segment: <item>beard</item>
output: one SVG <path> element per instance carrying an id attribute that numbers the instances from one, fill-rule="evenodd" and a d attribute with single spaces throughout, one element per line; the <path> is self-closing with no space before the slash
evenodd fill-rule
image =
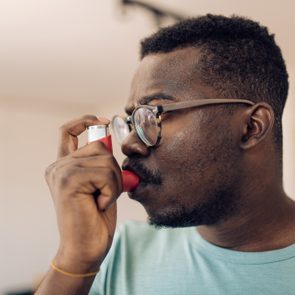
<path id="1" fill-rule="evenodd" d="M 232 142 L 229 139 L 216 147 L 221 146 L 226 152 L 220 153 L 219 149 L 213 148 L 207 154 L 207 158 L 201 159 L 192 165 L 188 162 L 183 165 L 183 168 L 179 167 L 181 177 L 178 183 L 182 184 L 185 183 L 184 187 L 186 187 L 184 194 L 179 191 L 174 195 L 174 193 L 169 199 L 173 201 L 160 209 L 153 211 L 149 210 L 149 215 L 148 220 L 150 224 L 159 227 L 185 227 L 205 225 L 214 225 L 225 221 L 236 215 L 240 212 L 242 204 L 240 189 L 241 189 L 241 169 L 239 163 L 239 155 L 231 148 Z M 206 177 L 210 166 L 215 168 L 210 176 Z M 200 152 L 203 147 L 195 145 Z M 194 175 L 198 175 L 198 181 Z M 191 172 L 189 175 L 187 171 Z M 215 156 L 219 154 L 219 157 Z"/>
<path id="2" fill-rule="evenodd" d="M 148 218 L 149 224 L 154 226 L 158 228 L 163 227 L 170 227 L 174 228 L 181 227 L 186 227 L 204 225 L 211 225 L 226 221 L 226 220 L 235 215 L 239 213 L 239 208 L 238 203 L 236 199 L 236 195 L 223 190 L 211 194 L 208 198 L 208 195 L 205 199 L 206 201 L 200 204 L 192 204 L 192 207 L 187 208 L 182 203 L 176 204 L 172 207 L 160 210 L 156 212 L 150 212 Z"/>

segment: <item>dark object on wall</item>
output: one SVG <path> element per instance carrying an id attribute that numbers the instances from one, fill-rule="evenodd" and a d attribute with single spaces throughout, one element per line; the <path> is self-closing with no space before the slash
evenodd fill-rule
<path id="1" fill-rule="evenodd" d="M 164 20 L 168 18 L 169 19 L 173 19 L 174 21 L 178 21 L 182 20 L 186 18 L 186 16 L 182 15 L 166 9 L 144 2 L 146 1 L 128 0 L 121 0 L 122 7 L 123 6 L 135 6 L 143 9 L 148 11 L 152 13 L 155 19 L 157 26 L 160 27 Z"/>

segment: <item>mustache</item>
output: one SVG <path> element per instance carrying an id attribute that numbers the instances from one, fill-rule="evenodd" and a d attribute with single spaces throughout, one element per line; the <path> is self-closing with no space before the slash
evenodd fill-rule
<path id="1" fill-rule="evenodd" d="M 148 168 L 143 164 L 141 159 L 138 157 L 134 157 L 132 158 L 127 158 L 123 161 L 122 168 L 124 170 L 129 170 L 133 172 L 139 176 L 141 185 L 142 184 L 148 184 L 161 185 L 162 183 L 162 178 L 159 171 L 154 171 Z"/>

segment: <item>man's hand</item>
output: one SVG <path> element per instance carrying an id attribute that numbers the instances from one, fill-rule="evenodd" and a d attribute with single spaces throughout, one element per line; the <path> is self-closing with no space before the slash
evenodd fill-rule
<path id="1" fill-rule="evenodd" d="M 65 271 L 77 274 L 97 271 L 101 263 L 105 257 L 111 245 L 116 225 L 116 200 L 122 191 L 122 181 L 120 168 L 114 157 L 100 141 L 94 142 L 78 149 L 78 137 L 89 125 L 104 124 L 110 123 L 105 119 L 97 119 L 96 117 L 88 115 L 70 122 L 60 128 L 61 138 L 57 161 L 48 167 L 46 171 L 46 179 L 52 195 L 56 211 L 60 236 L 60 244 L 58 252 L 54 260 L 56 265 Z M 43 286 L 42 291 L 49 291 L 47 285 L 51 283 L 47 281 L 45 290 Z"/>

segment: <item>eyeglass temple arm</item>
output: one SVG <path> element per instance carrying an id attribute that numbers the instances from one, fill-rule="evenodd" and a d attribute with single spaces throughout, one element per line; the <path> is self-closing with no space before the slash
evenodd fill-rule
<path id="1" fill-rule="evenodd" d="M 249 100 L 239 99 L 202 99 L 204 100 L 192 101 L 187 101 L 175 103 L 168 104 L 162 106 L 162 112 L 167 112 L 175 110 L 188 108 L 206 105 L 217 104 L 236 103 L 241 103 L 245 104 L 254 105 L 255 103 Z"/>

